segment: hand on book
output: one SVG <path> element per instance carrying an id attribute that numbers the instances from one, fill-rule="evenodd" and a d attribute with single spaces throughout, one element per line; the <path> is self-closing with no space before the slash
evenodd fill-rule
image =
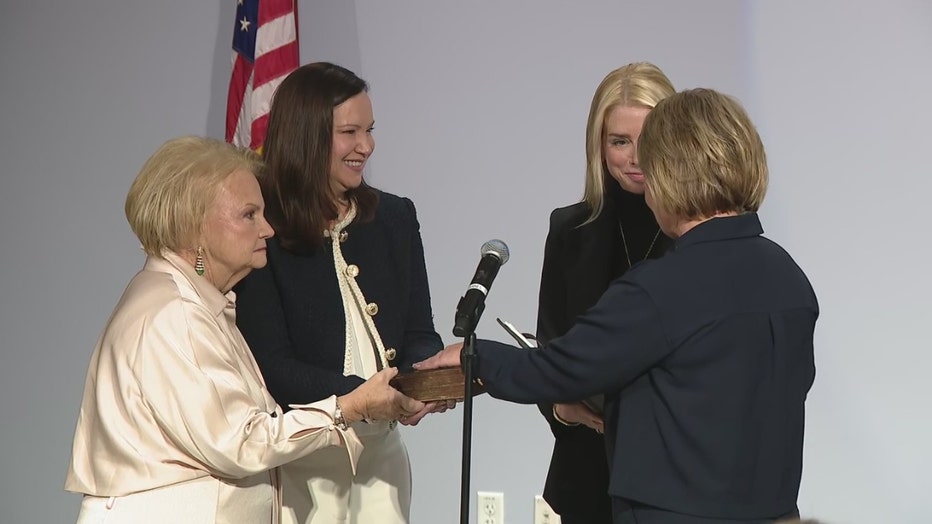
<path id="1" fill-rule="evenodd" d="M 464 400 L 468 389 L 472 397 L 485 391 L 479 383 L 474 383 L 467 389 L 466 384 L 466 378 L 460 366 L 461 342 L 447 347 L 431 357 L 413 365 L 414 371 L 397 376 L 392 382 L 393 387 L 404 394 L 427 403 L 441 402 L 437 405 L 432 404 L 426 412 L 442 412 L 455 407 L 455 402 Z M 424 415 L 419 413 L 400 422 L 411 425 L 410 420 L 417 421 Z"/>
<path id="2" fill-rule="evenodd" d="M 460 354 L 464 343 L 459 342 L 448 346 L 431 357 L 412 365 L 415 370 L 422 371 L 433 369 L 452 367 L 460 367 Z"/>

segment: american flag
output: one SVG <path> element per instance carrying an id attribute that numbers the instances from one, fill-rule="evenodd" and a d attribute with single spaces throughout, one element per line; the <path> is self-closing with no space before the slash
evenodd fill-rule
<path id="1" fill-rule="evenodd" d="M 236 22 L 234 27 L 232 72 L 228 95 L 226 122 L 226 140 L 238 146 L 247 146 L 255 150 L 260 149 L 266 134 L 269 109 L 273 93 L 284 78 L 299 66 L 299 51 L 297 31 L 297 11 L 296 0 L 237 0 Z"/>

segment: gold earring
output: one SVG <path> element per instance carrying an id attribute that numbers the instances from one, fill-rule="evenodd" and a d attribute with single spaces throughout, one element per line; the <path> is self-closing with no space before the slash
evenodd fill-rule
<path id="1" fill-rule="evenodd" d="M 195 271 L 199 276 L 203 276 L 205 272 L 205 264 L 203 250 L 200 246 L 197 249 L 197 254 L 194 267 L 195 267 Z"/>

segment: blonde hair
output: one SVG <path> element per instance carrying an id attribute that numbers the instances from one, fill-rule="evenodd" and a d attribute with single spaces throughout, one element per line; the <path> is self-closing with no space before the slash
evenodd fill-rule
<path id="1" fill-rule="evenodd" d="M 638 154 L 648 189 L 657 205 L 669 214 L 681 219 L 707 218 L 718 213 L 741 213 L 757 211 L 765 197 L 768 181 L 768 171 L 764 147 L 756 129 L 745 111 L 735 99 L 710 89 L 692 89 L 676 94 L 660 102 L 646 118 L 639 143 Z"/>
<path id="2" fill-rule="evenodd" d="M 176 251 L 194 248 L 206 218 L 208 207 L 212 203 L 224 181 L 235 171 L 247 171 L 258 175 L 262 165 L 259 155 L 248 149 L 241 149 L 220 140 L 194 136 L 186 136 L 167 141 L 147 160 L 131 186 L 125 202 L 125 214 L 130 226 L 147 254 L 159 256 L 164 250 Z"/>
<path id="3" fill-rule="evenodd" d="M 591 222 L 600 214 L 604 205 L 606 180 L 610 178 L 605 167 L 603 148 L 604 125 L 607 114 L 617 107 L 643 107 L 651 109 L 661 100 L 675 93 L 675 89 L 667 76 L 656 65 L 646 62 L 639 62 L 626 65 L 609 73 L 598 86 L 591 103 L 586 132 L 586 151 L 587 163 L 585 189 L 583 200 L 589 207 L 590 213 L 585 223 Z"/>

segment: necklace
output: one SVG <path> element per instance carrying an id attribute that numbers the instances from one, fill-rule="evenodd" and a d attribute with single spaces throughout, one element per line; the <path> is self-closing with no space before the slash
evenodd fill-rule
<path id="1" fill-rule="evenodd" d="M 623 225 L 619 218 L 618 223 L 622 238 L 625 251 L 626 258 L 629 269 L 632 265 L 629 250 L 626 240 Z M 654 236 L 652 241 L 647 251 L 641 260 L 646 260 L 650 254 L 659 236 L 660 232 L 659 226 L 658 229 Z"/>

